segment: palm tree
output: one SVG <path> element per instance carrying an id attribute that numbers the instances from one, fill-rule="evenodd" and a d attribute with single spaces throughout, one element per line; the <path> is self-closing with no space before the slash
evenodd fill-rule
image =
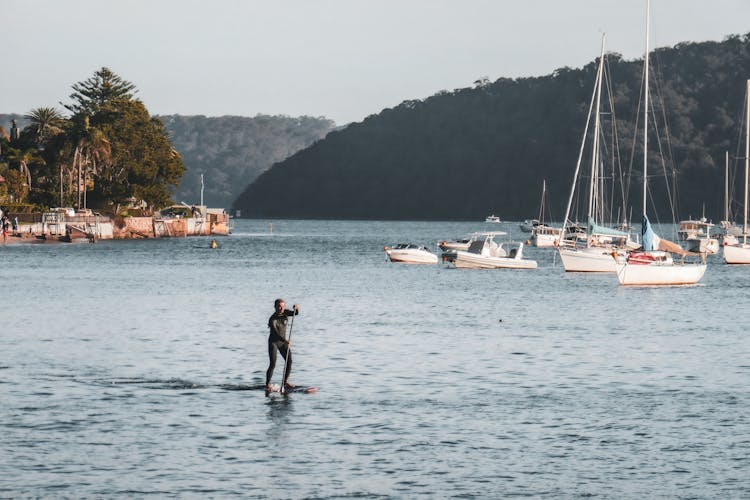
<path id="1" fill-rule="evenodd" d="M 73 168 L 77 170 L 78 179 L 77 200 L 77 208 L 86 207 L 86 195 L 89 171 L 95 177 L 99 174 L 101 167 L 109 161 L 111 153 L 111 146 L 109 141 L 105 135 L 100 129 L 90 126 L 88 116 L 84 116 L 83 122 L 74 130 L 75 143 L 76 145 L 73 154 Z"/>
<path id="2" fill-rule="evenodd" d="M 12 148 L 10 148 L 6 156 L 11 165 L 18 164 L 19 173 L 25 178 L 25 186 L 29 191 L 32 186 L 32 179 L 30 165 L 42 165 L 46 164 L 45 159 L 38 155 L 38 151 L 34 148 L 30 148 L 23 150 Z"/>
<path id="3" fill-rule="evenodd" d="M 65 125 L 65 119 L 57 109 L 49 107 L 39 107 L 32 110 L 23 117 L 31 122 L 30 127 L 33 127 L 35 137 L 37 144 L 41 145 L 45 143 L 49 137 L 53 136 L 62 132 Z"/>

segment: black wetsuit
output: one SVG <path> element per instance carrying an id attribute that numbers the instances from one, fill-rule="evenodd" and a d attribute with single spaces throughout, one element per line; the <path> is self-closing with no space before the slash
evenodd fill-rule
<path id="1" fill-rule="evenodd" d="M 296 315 L 300 312 L 287 309 L 280 313 L 275 313 L 268 319 L 268 325 L 270 330 L 268 342 L 269 366 L 266 375 L 266 385 L 270 384 L 276 362 L 276 352 L 277 349 L 286 362 L 286 366 L 283 381 L 286 384 L 290 374 L 292 365 L 292 355 L 289 349 L 289 345 L 286 339 L 286 335 L 287 317 Z"/>

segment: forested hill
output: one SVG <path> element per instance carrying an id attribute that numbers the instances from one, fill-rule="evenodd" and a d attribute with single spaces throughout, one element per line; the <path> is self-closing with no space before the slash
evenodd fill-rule
<path id="1" fill-rule="evenodd" d="M 171 143 L 182 156 L 186 172 L 175 194 L 175 200 L 193 204 L 200 201 L 200 175 L 204 174 L 204 201 L 208 206 L 228 208 L 246 186 L 272 165 L 324 137 L 335 125 L 333 121 L 325 118 L 276 116 L 258 115 L 254 117 L 226 116 L 218 117 L 169 115 L 160 117 L 170 134 Z"/>
<path id="2" fill-rule="evenodd" d="M 441 92 L 427 99 L 408 101 L 336 132 L 265 171 L 233 204 L 247 217 L 284 217 L 394 219 L 480 219 L 490 213 L 516 220 L 537 215 L 543 178 L 547 180 L 549 202 L 548 217 L 562 219 L 581 142 L 597 66 L 594 61 L 581 69 L 562 68 L 542 77 L 477 81 L 474 87 Z M 652 89 L 655 116 L 667 118 L 668 139 L 663 125 L 658 138 L 652 131 L 648 150 L 661 146 L 674 161 L 667 163 L 667 171 L 676 171 L 678 217 L 698 216 L 705 202 L 706 215 L 718 220 L 723 202 L 724 151 L 736 154 L 742 124 L 745 81 L 750 75 L 750 34 L 729 37 L 723 42 L 685 43 L 652 52 Z M 607 54 L 607 73 L 613 94 L 623 172 L 632 174 L 627 205 L 640 218 L 641 194 L 641 139 L 633 140 L 641 92 L 642 60 L 626 61 L 615 54 Z M 653 174 L 652 196 L 660 221 L 672 221 L 661 164 L 654 152 L 649 174 Z"/>
<path id="3" fill-rule="evenodd" d="M 160 117 L 169 133 L 172 145 L 182 156 L 186 171 L 174 195 L 174 200 L 196 205 L 200 200 L 200 175 L 204 174 L 204 201 L 208 206 L 229 208 L 245 187 L 273 164 L 308 146 L 323 137 L 335 127 L 334 121 L 324 118 L 258 115 L 253 117 L 225 116 L 217 117 L 169 115 Z M 0 114 L 0 126 L 9 131 L 12 118 L 16 120 L 20 129 L 28 125 L 28 121 L 20 114 Z"/>

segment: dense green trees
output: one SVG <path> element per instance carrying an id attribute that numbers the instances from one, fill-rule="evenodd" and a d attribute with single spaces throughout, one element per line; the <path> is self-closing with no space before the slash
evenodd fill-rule
<path id="1" fill-rule="evenodd" d="M 54 108 L 43 107 L 32 110 L 23 118 L 28 122 L 17 138 L 5 133 L 0 140 L 0 173 L 6 180 L 2 203 L 30 203 L 44 207 L 57 205 L 94 208 L 113 213 L 132 202 L 144 202 L 149 209 L 160 208 L 171 202 L 171 190 L 178 185 L 184 171 L 182 160 L 170 144 L 167 132 L 159 119 L 151 117 L 142 102 L 134 98 L 135 86 L 124 80 L 107 68 L 102 68 L 89 79 L 73 85 L 74 92 L 70 95 L 71 103 L 65 106 L 72 114 L 68 119 Z"/>
<path id="2" fill-rule="evenodd" d="M 476 87 L 441 92 L 424 100 L 411 100 L 338 131 L 266 171 L 234 203 L 246 217 L 292 217 L 416 219 L 480 219 L 493 212 L 507 219 L 523 219 L 537 214 L 542 178 L 547 180 L 551 218 L 561 219 L 570 187 L 596 71 L 595 61 L 580 69 L 562 68 L 545 77 L 477 81 Z M 724 150 L 737 153 L 737 132 L 740 127 L 745 79 L 750 76 L 750 35 L 730 37 L 723 42 L 687 43 L 654 51 L 652 55 L 654 105 L 652 112 L 661 124 L 659 137 L 653 130 L 652 146 L 663 150 L 667 175 L 677 175 L 674 184 L 662 174 L 662 163 L 656 150 L 650 155 L 653 199 L 660 221 L 672 221 L 670 205 L 675 203 L 678 217 L 699 216 L 705 203 L 707 215 L 716 219 L 722 214 Z M 641 148 L 639 108 L 643 61 L 625 61 L 616 54 L 608 54 L 608 71 L 617 116 L 604 117 L 617 125 L 623 170 L 627 186 L 639 186 Z M 628 208 L 641 206 L 641 189 L 626 189 Z M 677 194 L 665 190 L 676 185 Z"/>

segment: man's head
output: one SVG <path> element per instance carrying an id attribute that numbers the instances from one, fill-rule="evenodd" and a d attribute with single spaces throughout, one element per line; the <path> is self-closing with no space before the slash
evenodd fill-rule
<path id="1" fill-rule="evenodd" d="M 285 303 L 284 299 L 280 298 L 277 298 L 274 303 L 274 307 L 277 313 L 283 312 L 285 309 Z"/>

